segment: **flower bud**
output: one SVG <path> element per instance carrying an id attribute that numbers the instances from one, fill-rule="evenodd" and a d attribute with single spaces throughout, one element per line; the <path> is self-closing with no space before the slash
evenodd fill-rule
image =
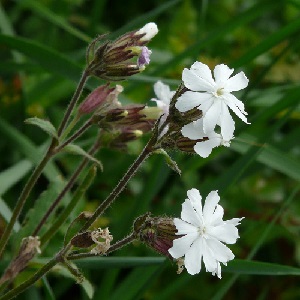
<path id="1" fill-rule="evenodd" d="M 157 34 L 158 30 L 155 23 L 148 23 L 141 29 L 126 33 L 118 38 L 114 41 L 108 41 L 101 45 L 95 52 L 93 60 L 89 65 L 89 70 L 91 74 L 107 80 L 114 81 L 122 80 L 129 76 L 142 72 L 145 68 L 145 65 L 149 64 L 151 51 L 145 45 Z M 92 50 L 97 40 L 93 41 L 89 50 Z M 131 60 L 135 57 L 137 57 L 137 61 L 135 63 Z"/>
<path id="2" fill-rule="evenodd" d="M 139 39 L 142 41 L 148 41 L 154 37 L 158 32 L 158 29 L 156 24 L 152 22 L 148 23 L 135 33 L 137 34 L 135 35 L 144 35 Z"/>
<path id="3" fill-rule="evenodd" d="M 93 112 L 98 108 L 105 103 L 109 94 L 115 90 L 115 88 L 111 88 L 110 89 L 108 85 L 102 85 L 91 92 L 86 98 L 80 105 L 78 110 L 81 115 L 86 114 Z"/>
<path id="4" fill-rule="evenodd" d="M 172 258 L 168 251 L 173 245 L 173 240 L 178 238 L 181 236 L 176 235 L 177 230 L 175 226 L 172 218 L 164 217 L 151 217 L 148 215 L 140 217 L 135 221 L 134 226 L 134 230 L 136 233 L 138 238 L 147 245 L 159 253 L 170 258 Z"/>

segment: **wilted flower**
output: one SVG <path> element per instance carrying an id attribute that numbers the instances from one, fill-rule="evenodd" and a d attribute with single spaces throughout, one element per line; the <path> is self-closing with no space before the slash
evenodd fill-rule
<path id="1" fill-rule="evenodd" d="M 90 234 L 91 238 L 94 242 L 96 245 L 91 251 L 91 253 L 96 255 L 101 254 L 105 254 L 110 247 L 110 243 L 113 239 L 113 237 L 110 233 L 108 229 L 108 228 L 103 229 L 99 228 L 98 229 L 91 232 Z"/>
<path id="2" fill-rule="evenodd" d="M 190 69 L 185 68 L 182 75 L 182 79 L 186 87 L 191 90 L 181 95 L 175 105 L 180 112 L 184 112 L 196 107 L 203 112 L 203 129 L 206 134 L 213 131 L 216 125 L 221 126 L 221 135 L 226 140 L 230 140 L 233 135 L 235 124 L 229 112 L 228 107 L 241 119 L 246 123 L 247 123 L 246 113 L 244 109 L 244 104 L 234 96 L 230 92 L 238 91 L 245 88 L 248 84 L 248 80 L 244 73 L 241 72 L 230 78 L 230 77 L 234 70 L 223 64 L 217 65 L 214 70 L 214 80 L 208 66 L 200 62 L 195 62 Z"/>
<path id="3" fill-rule="evenodd" d="M 197 142 L 193 147 L 195 152 L 201 156 L 201 157 L 205 158 L 209 156 L 213 148 L 223 145 L 229 148 L 231 139 L 233 139 L 233 135 L 230 139 L 226 140 L 219 134 L 214 131 L 209 132 L 205 133 L 203 129 L 203 118 L 198 120 L 184 126 L 181 131 L 183 136 L 188 138 L 192 140 L 201 140 Z"/>
<path id="4" fill-rule="evenodd" d="M 234 255 L 230 249 L 222 243 L 234 244 L 239 236 L 236 226 L 239 225 L 242 218 L 235 218 L 227 221 L 223 221 L 224 210 L 218 203 L 220 199 L 217 191 L 213 191 L 209 193 L 202 209 L 202 197 L 197 189 L 192 189 L 187 192 L 188 198 L 182 205 L 181 219 L 175 218 L 174 223 L 178 231 L 176 234 L 183 236 L 173 241 L 173 247 L 168 250 L 173 258 L 178 259 L 184 256 L 184 264 L 189 274 L 193 275 L 199 273 L 201 269 L 202 258 L 207 272 L 211 272 L 221 278 L 221 262 L 225 265 L 228 261 L 233 259 Z"/>

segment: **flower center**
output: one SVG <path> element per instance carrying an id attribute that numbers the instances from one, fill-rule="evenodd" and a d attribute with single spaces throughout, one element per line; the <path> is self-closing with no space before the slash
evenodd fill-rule
<path id="1" fill-rule="evenodd" d="M 198 227 L 198 231 L 201 236 L 203 236 L 206 232 L 206 227 L 204 226 L 202 227 Z"/>
<path id="2" fill-rule="evenodd" d="M 217 91 L 213 93 L 215 97 L 219 97 L 223 96 L 224 92 L 224 88 L 219 88 L 216 90 Z"/>

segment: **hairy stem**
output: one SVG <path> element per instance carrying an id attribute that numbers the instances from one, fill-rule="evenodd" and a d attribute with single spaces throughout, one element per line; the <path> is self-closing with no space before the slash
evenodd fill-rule
<path id="1" fill-rule="evenodd" d="M 93 123 L 92 122 L 91 120 L 88 120 L 85 124 L 70 137 L 62 144 L 58 146 L 54 149 L 55 153 L 56 153 L 60 152 L 63 148 L 69 144 L 74 141 L 84 133 L 87 129 L 91 127 Z"/>
<path id="2" fill-rule="evenodd" d="M 71 100 L 65 113 L 62 121 L 59 127 L 58 132 L 58 136 L 61 136 L 62 133 L 65 128 L 67 123 L 76 104 L 82 92 L 84 86 L 89 76 L 89 72 L 86 68 L 82 74 L 81 78 L 79 82 Z"/>
<path id="3" fill-rule="evenodd" d="M 68 191 L 72 188 L 78 177 L 82 171 L 86 166 L 88 164 L 89 160 L 88 158 L 84 158 L 80 165 L 78 167 L 73 174 L 64 188 L 57 197 L 56 199 L 49 208 L 40 222 L 35 229 L 32 234 L 32 236 L 36 236 L 39 232 L 51 214 L 54 210 L 59 204 Z M 99 146 L 98 140 L 88 152 L 90 155 L 94 155 L 99 148 L 100 144 Z M 61 222 L 57 222 L 62 220 L 61 219 L 60 217 L 55 223 L 55 225 L 61 225 L 63 221 Z M 69 208 L 66 213 L 70 213 Z M 57 229 L 56 226 L 52 230 Z M 51 232 L 50 238 L 51 237 L 53 233 Z M 65 217 L 65 213 L 64 215 L 61 217 Z M 73 209 L 74 205 L 72 205 Z"/>
<path id="4" fill-rule="evenodd" d="M 137 158 L 133 163 L 119 182 L 109 195 L 98 207 L 91 217 L 85 224 L 82 228 L 81 231 L 85 231 L 86 230 L 91 226 L 98 217 L 102 215 L 107 208 L 111 205 L 122 191 L 123 191 L 127 184 L 129 180 L 133 177 L 135 173 L 141 165 L 151 153 L 152 151 L 152 147 L 153 139 L 150 139 L 150 140 L 143 150 Z"/>

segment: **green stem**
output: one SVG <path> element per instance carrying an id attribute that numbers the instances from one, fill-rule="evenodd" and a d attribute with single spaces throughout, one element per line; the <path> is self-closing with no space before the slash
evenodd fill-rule
<path id="1" fill-rule="evenodd" d="M 52 149 L 54 145 L 54 139 L 47 152 L 39 164 L 37 165 L 32 174 L 25 185 L 13 211 L 12 217 L 11 218 L 7 226 L 6 227 L 1 239 L 0 244 L 0 258 L 6 245 L 8 241 L 10 235 L 12 231 L 14 225 L 19 215 L 22 210 L 27 199 L 32 189 L 43 170 L 52 155 Z"/>
<path id="2" fill-rule="evenodd" d="M 83 73 L 71 100 L 66 111 L 62 121 L 59 127 L 58 132 L 58 136 L 62 136 L 61 135 L 63 132 L 74 108 L 82 92 L 84 86 L 89 76 L 89 72 L 86 68 Z"/>
<path id="3" fill-rule="evenodd" d="M 119 182 L 113 190 L 105 200 L 101 203 L 93 214 L 85 224 L 82 228 L 81 231 L 86 231 L 94 222 L 98 217 L 102 215 L 107 208 L 113 203 L 119 194 L 123 191 L 127 184 L 129 180 L 133 177 L 135 173 L 141 165 L 151 153 L 154 140 L 155 139 L 151 138 L 148 143 L 138 157 L 133 163 Z"/>
<path id="4" fill-rule="evenodd" d="M 77 115 L 75 116 L 61 135 L 60 138 L 61 141 L 65 140 L 65 139 L 74 127 L 80 118 L 80 115 L 79 114 L 75 114 Z"/>
<path id="5" fill-rule="evenodd" d="M 70 215 L 70 214 L 81 198 L 93 181 L 94 178 L 96 174 L 96 167 L 92 166 L 85 178 L 81 184 L 77 189 L 77 190 L 72 199 L 58 218 L 50 228 L 41 238 L 41 244 L 43 245 L 56 233 L 59 228 L 66 220 Z M 84 160 L 78 168 L 77 170 L 82 169 L 87 165 L 88 159 L 84 159 Z M 76 170 L 76 172 L 74 174 L 78 172 Z"/>
<path id="6" fill-rule="evenodd" d="M 49 270 L 57 264 L 57 262 L 58 262 L 56 257 L 55 257 L 51 260 L 40 269 L 31 277 L 27 280 L 17 287 L 11 290 L 7 293 L 0 297 L 0 300 L 6 300 L 11 299 L 15 297 L 24 291 L 37 281 L 43 277 Z"/>
<path id="7" fill-rule="evenodd" d="M 78 130 L 62 144 L 58 146 L 54 149 L 55 153 L 57 153 L 59 152 L 66 146 L 77 139 L 79 137 L 89 128 L 94 124 L 92 122 L 90 118 L 79 130 Z"/>

